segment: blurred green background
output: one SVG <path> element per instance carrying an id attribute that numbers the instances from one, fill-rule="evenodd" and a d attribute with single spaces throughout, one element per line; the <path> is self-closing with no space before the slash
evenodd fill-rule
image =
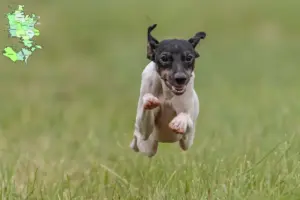
<path id="1" fill-rule="evenodd" d="M 19 4 L 25 5 L 25 14 L 34 13 L 41 17 L 39 28 L 41 35 L 34 40 L 44 48 L 35 51 L 26 65 L 21 62 L 13 63 L 4 56 L 0 56 L 0 171 L 1 199 L 9 199 L 29 197 L 35 199 L 70 199 L 74 197 L 81 199 L 268 199 L 298 199 L 300 182 L 299 144 L 300 97 L 299 62 L 300 31 L 299 20 L 300 1 L 292 0 L 281 1 L 277 0 L 199 0 L 177 1 L 99 0 L 71 1 L 63 0 L 41 1 L 2 0 L 0 4 L 1 14 L 9 12 L 8 4 L 15 7 Z M 157 156 L 150 160 L 134 152 L 128 147 L 132 137 L 142 69 L 150 62 L 146 59 L 146 30 L 153 22 L 159 25 L 152 34 L 159 40 L 175 37 L 187 39 L 199 31 L 206 31 L 207 37 L 197 48 L 201 55 L 196 64 L 196 80 L 195 87 L 201 103 L 201 108 L 194 145 L 188 152 L 182 152 L 177 144 L 161 144 Z M 9 38 L 5 27 L 7 20 L 2 16 L 0 23 L 3 28 L 0 39 L 1 48 L 17 43 L 16 39 Z"/>

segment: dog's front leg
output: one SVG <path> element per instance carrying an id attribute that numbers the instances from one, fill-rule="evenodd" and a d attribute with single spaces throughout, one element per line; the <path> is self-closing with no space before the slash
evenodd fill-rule
<path id="1" fill-rule="evenodd" d="M 175 105 L 179 114 L 170 122 L 169 126 L 174 132 L 178 134 L 182 134 L 182 138 L 179 140 L 179 144 L 182 150 L 186 150 L 190 148 L 192 146 L 194 139 L 195 136 L 196 122 L 199 112 L 199 101 L 196 92 L 193 91 L 192 97 L 190 99 L 192 100 L 185 104 Z"/>
<path id="2" fill-rule="evenodd" d="M 195 126 L 193 121 L 191 118 L 189 113 L 185 113 L 184 112 L 180 113 L 170 122 L 169 127 L 177 134 L 182 134 L 182 137 L 179 141 L 180 146 L 183 150 L 187 150 L 193 143 L 195 131 Z"/>
<path id="3" fill-rule="evenodd" d="M 135 131 L 138 135 L 134 134 L 144 140 L 147 140 L 154 129 L 155 117 L 154 109 L 158 107 L 160 104 L 159 100 L 156 97 L 149 93 L 147 93 L 143 95 L 143 96 L 139 101 L 138 109 L 137 114 L 135 127 Z"/>
<path id="4" fill-rule="evenodd" d="M 151 94 L 150 93 L 146 93 L 139 101 L 137 114 L 135 126 L 134 137 L 131 143 L 131 148 L 137 152 L 141 152 L 149 156 L 150 157 L 155 155 L 157 151 L 158 146 L 158 142 L 151 137 L 150 137 L 154 130 L 155 122 L 155 116 L 154 109 L 158 107 L 160 104 L 159 100 Z"/>
<path id="5" fill-rule="evenodd" d="M 149 155 L 156 151 L 157 147 L 157 142 L 152 140 L 152 138 L 149 138 L 151 134 L 154 130 L 155 122 L 155 113 L 158 111 L 160 103 L 158 99 L 155 95 L 158 95 L 161 86 L 160 80 L 155 70 L 155 63 L 150 63 L 144 70 L 142 74 L 142 78 L 140 92 L 140 96 L 138 101 L 138 105 L 136 119 L 135 124 L 134 137 L 130 145 L 133 150 L 143 152 L 149 152 Z"/>

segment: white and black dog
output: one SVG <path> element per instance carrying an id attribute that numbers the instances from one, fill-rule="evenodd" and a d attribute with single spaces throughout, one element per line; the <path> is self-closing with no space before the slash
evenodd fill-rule
<path id="1" fill-rule="evenodd" d="M 194 89 L 194 80 L 195 76 L 194 71 L 195 59 L 199 57 L 199 53 L 195 49 L 201 39 L 206 37 L 206 32 L 197 32 L 194 37 L 187 40 L 179 39 L 173 39 L 163 40 L 160 42 L 151 35 L 151 31 L 156 27 L 156 23 L 148 28 L 148 35 L 147 58 L 151 61 L 142 72 L 141 84 L 133 139 L 130 146 L 134 151 L 142 153 L 150 157 L 154 156 L 157 151 L 159 142 L 164 143 L 173 143 L 179 141 L 181 149 L 186 150 L 193 144 L 196 122 L 199 112 L 199 102 L 198 97 Z"/>

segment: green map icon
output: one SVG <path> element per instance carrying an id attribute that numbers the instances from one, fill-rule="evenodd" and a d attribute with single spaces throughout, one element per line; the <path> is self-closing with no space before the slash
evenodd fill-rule
<path id="1" fill-rule="evenodd" d="M 24 14 L 24 5 L 19 5 L 17 9 L 10 13 L 6 13 L 6 19 L 7 17 L 9 24 L 8 22 L 9 27 L 8 31 L 9 33 L 9 37 L 17 37 L 24 46 L 22 47 L 20 51 L 16 52 L 12 47 L 5 47 L 3 51 L 3 55 L 8 58 L 14 62 L 19 61 L 24 61 L 26 64 L 28 59 L 36 49 L 41 49 L 43 48 L 39 45 L 35 44 L 35 42 L 31 39 L 35 36 L 39 36 L 40 35 L 40 31 L 39 30 L 35 28 L 35 26 L 38 22 L 39 17 L 34 14 L 30 16 Z"/>

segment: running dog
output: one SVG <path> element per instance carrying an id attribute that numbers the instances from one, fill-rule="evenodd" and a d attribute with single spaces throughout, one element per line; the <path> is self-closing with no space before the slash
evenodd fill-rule
<path id="1" fill-rule="evenodd" d="M 195 76 L 194 72 L 195 64 L 195 60 L 199 57 L 199 53 L 195 49 L 201 39 L 205 39 L 207 33 L 203 32 L 198 32 L 191 38 L 187 40 L 179 39 L 170 39 L 159 41 L 150 34 L 157 25 L 155 24 L 148 28 L 147 58 L 151 61 L 142 72 L 140 95 L 138 101 L 136 118 L 134 134 L 130 146 L 135 152 L 140 152 L 150 157 L 154 156 L 157 151 L 159 142 L 164 143 L 171 143 L 178 142 L 182 150 L 187 150 L 192 146 L 195 134 L 196 123 L 199 113 L 200 105 L 197 94 L 194 89 L 194 80 Z"/>

